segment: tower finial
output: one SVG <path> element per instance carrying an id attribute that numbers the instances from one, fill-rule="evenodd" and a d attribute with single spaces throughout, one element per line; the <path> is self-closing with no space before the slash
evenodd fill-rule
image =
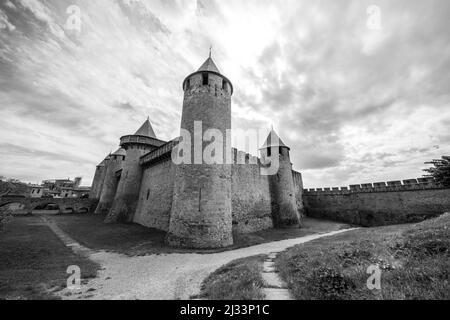
<path id="1" fill-rule="evenodd" d="M 212 50 L 213 46 L 211 44 L 209 52 L 209 58 L 213 57 L 212 56 Z"/>

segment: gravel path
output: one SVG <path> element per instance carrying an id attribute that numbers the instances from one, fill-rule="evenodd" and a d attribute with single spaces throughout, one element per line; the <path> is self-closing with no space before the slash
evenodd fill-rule
<path id="1" fill-rule="evenodd" d="M 64 299 L 87 299 L 156 300 L 188 299 L 199 293 L 202 281 L 211 273 L 225 264 L 237 259 L 262 254 L 278 253 L 298 244 L 305 243 L 320 238 L 346 232 L 354 229 L 349 229 L 311 235 L 295 239 L 284 240 L 226 252 L 211 254 L 175 254 L 151 255 L 140 257 L 130 257 L 116 253 L 100 252 L 94 252 L 75 243 L 70 239 L 70 246 L 77 251 L 87 255 L 92 260 L 99 263 L 103 268 L 95 279 L 89 280 L 87 284 L 83 285 L 81 291 L 76 292 L 65 289 L 58 294 Z M 67 235 L 54 224 L 47 220 L 46 222 L 51 224 L 51 228 L 64 243 Z"/>

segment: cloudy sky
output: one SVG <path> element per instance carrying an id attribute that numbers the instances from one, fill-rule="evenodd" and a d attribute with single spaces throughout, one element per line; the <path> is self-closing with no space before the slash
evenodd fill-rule
<path id="1" fill-rule="evenodd" d="M 84 177 L 83 184 L 90 184 L 96 165 L 107 153 L 117 148 L 120 136 L 134 133 L 149 115 L 159 139 L 171 139 L 178 135 L 183 94 L 181 84 L 186 75 L 197 69 L 207 57 L 209 48 L 213 44 L 213 57 L 220 69 L 234 84 L 233 111 L 233 129 L 269 129 L 272 124 L 285 142 L 291 146 L 294 167 L 303 173 L 306 187 L 344 186 L 349 184 L 421 177 L 425 161 L 450 153 L 450 1 L 372 0 L 309 1 L 289 0 L 139 0 L 0 0 L 0 174 L 36 183 L 46 178 Z M 81 20 L 80 30 L 74 29 L 72 16 L 80 8 Z M 380 10 L 380 24 L 378 28 L 372 11 L 367 8 L 375 4 Z"/>

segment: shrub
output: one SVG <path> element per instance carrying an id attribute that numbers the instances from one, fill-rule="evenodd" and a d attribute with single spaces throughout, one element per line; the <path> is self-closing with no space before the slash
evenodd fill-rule
<path id="1" fill-rule="evenodd" d="M 320 267 L 312 272 L 311 276 L 308 282 L 316 285 L 311 288 L 315 296 L 321 299 L 329 300 L 344 299 L 349 290 L 354 290 L 356 287 L 351 278 L 343 274 L 339 271 L 332 268 L 324 267 Z"/>
<path id="2" fill-rule="evenodd" d="M 2 232 L 5 230 L 6 226 L 12 219 L 12 211 L 8 208 L 10 207 L 0 207 L 0 232 Z"/>

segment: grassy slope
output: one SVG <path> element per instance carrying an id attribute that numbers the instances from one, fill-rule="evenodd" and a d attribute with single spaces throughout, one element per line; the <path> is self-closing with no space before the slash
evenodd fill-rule
<path id="1" fill-rule="evenodd" d="M 69 249 L 63 245 L 59 239 L 53 234 L 47 226 L 40 224 L 39 218 L 33 217 L 16 217 L 7 227 L 5 233 L 0 234 L 0 299 L 52 299 L 56 298 L 51 293 L 66 285 L 66 281 L 69 276 L 66 272 L 68 266 L 75 265 L 80 266 L 83 280 L 95 277 L 99 266 L 87 259 L 76 255 Z"/>
<path id="2" fill-rule="evenodd" d="M 392 226 L 368 229 L 362 229 L 329 238 L 322 239 L 295 247 L 280 255 L 275 263 L 282 277 L 288 284 L 294 296 L 298 299 L 450 299 L 450 286 L 449 282 L 450 264 L 450 213 L 438 218 L 413 225 Z M 374 264 L 379 265 L 382 270 L 381 290 L 371 291 L 367 289 L 366 283 L 369 276 L 366 272 L 368 267 Z"/>
<path id="3" fill-rule="evenodd" d="M 202 285 L 202 290 L 199 298 L 213 300 L 260 300 L 264 298 L 261 288 L 262 288 L 264 283 L 261 275 L 263 262 L 266 257 L 263 255 L 237 260 L 232 262 L 220 268 L 210 275 L 207 278 Z"/>

